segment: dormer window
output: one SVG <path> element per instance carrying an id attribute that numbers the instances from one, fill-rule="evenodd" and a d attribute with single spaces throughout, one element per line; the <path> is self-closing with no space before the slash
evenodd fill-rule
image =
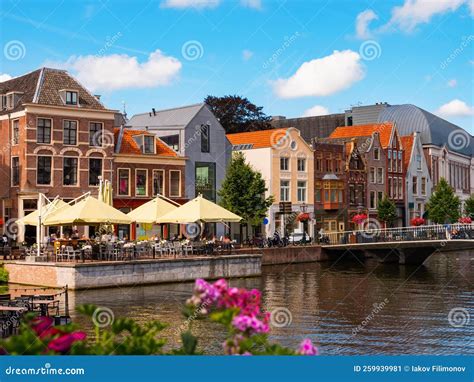
<path id="1" fill-rule="evenodd" d="M 155 152 L 155 137 L 153 136 L 144 136 L 144 140 L 143 151 L 144 154 L 154 154 Z"/>
<path id="2" fill-rule="evenodd" d="M 79 94 L 75 91 L 66 91 L 65 94 L 65 101 L 66 105 L 77 105 L 78 95 Z"/>
<path id="3" fill-rule="evenodd" d="M 23 94 L 22 92 L 18 92 L 14 91 L 3 95 L 1 95 L 1 109 L 4 110 L 10 110 L 15 108 L 19 103 Z"/>

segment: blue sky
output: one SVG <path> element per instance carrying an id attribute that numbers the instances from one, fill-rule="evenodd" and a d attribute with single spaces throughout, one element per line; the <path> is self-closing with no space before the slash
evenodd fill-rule
<path id="1" fill-rule="evenodd" d="M 3 51 L 0 69 L 0 79 L 17 76 L 45 65 L 66 68 L 96 93 L 109 108 L 121 109 L 124 100 L 129 114 L 199 102 L 207 95 L 239 94 L 262 106 L 267 114 L 291 117 L 329 112 L 341 112 L 353 105 L 386 101 L 393 104 L 412 103 L 436 113 L 474 133 L 473 112 L 474 97 L 473 88 L 474 50 L 473 7 L 472 0 L 322 1 L 244 0 L 82 1 L 41 1 L 1 0 L 1 39 Z"/>

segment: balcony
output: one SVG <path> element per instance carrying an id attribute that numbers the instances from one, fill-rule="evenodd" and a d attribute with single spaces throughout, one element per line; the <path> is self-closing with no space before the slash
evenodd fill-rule
<path id="1" fill-rule="evenodd" d="M 337 210 L 341 207 L 341 203 L 337 202 L 332 202 L 326 201 L 324 202 L 323 203 L 323 209 L 326 210 Z"/>

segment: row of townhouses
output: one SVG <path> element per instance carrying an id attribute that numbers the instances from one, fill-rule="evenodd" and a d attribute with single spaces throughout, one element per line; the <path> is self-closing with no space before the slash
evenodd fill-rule
<path id="1" fill-rule="evenodd" d="M 443 176 L 464 202 L 474 191 L 474 141 L 471 135 L 458 127 L 413 105 L 392 106 L 385 103 L 355 107 L 343 113 L 325 116 L 288 119 L 280 116 L 272 119 L 273 129 L 246 133 L 228 134 L 205 104 L 200 104 L 165 110 L 155 110 L 135 115 L 128 119 L 116 110 L 107 109 L 96 95 L 92 94 L 65 70 L 43 68 L 1 83 L 0 133 L 2 138 L 0 192 L 0 221 L 4 232 L 17 230 L 18 241 L 36 237 L 35 227 L 17 227 L 14 222 L 37 208 L 38 196 L 41 192 L 51 199 L 57 196 L 70 201 L 87 192 L 97 196 L 100 179 L 111 181 L 114 190 L 113 201 L 115 207 L 126 213 L 160 194 L 181 204 L 200 194 L 215 202 L 233 151 L 241 151 L 254 168 L 262 173 L 269 195 L 273 195 L 275 200 L 259 230 L 261 234 L 272 235 L 274 231 L 284 232 L 289 216 L 295 217 L 302 212 L 310 217 L 308 229 L 311 236 L 321 228 L 327 231 L 341 231 L 354 228 L 351 222 L 352 215 L 362 212 L 376 220 L 378 202 L 385 193 L 396 203 L 398 214 L 397 225 L 408 225 L 411 218 L 423 215 L 432 189 Z M 178 234 L 179 227 L 148 227 L 134 225 L 117 227 L 120 236 L 137 237 L 151 230 L 162 235 Z M 207 226 L 208 234 L 222 235 L 225 227 L 220 224 Z M 232 238 L 239 239 L 239 229 L 232 229 Z M 93 233 L 94 227 L 85 227 L 84 235 Z"/>

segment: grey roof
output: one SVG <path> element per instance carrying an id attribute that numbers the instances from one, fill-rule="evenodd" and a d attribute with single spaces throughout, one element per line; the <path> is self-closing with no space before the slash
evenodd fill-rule
<path id="1" fill-rule="evenodd" d="M 414 132 L 419 132 L 422 144 L 433 144 L 438 146 L 442 146 L 446 145 L 449 150 L 458 152 L 470 156 L 474 156 L 474 137 L 466 131 L 458 126 L 447 121 L 423 109 L 411 104 L 405 104 L 401 105 L 388 105 L 380 111 L 377 122 L 394 121 L 401 136 L 410 135 Z"/>
<path id="2" fill-rule="evenodd" d="M 146 113 L 136 114 L 127 122 L 127 126 L 135 128 L 168 129 L 172 129 L 183 128 L 187 126 L 204 105 L 204 103 L 169 109 L 156 111 L 154 115 L 152 111 Z"/>

